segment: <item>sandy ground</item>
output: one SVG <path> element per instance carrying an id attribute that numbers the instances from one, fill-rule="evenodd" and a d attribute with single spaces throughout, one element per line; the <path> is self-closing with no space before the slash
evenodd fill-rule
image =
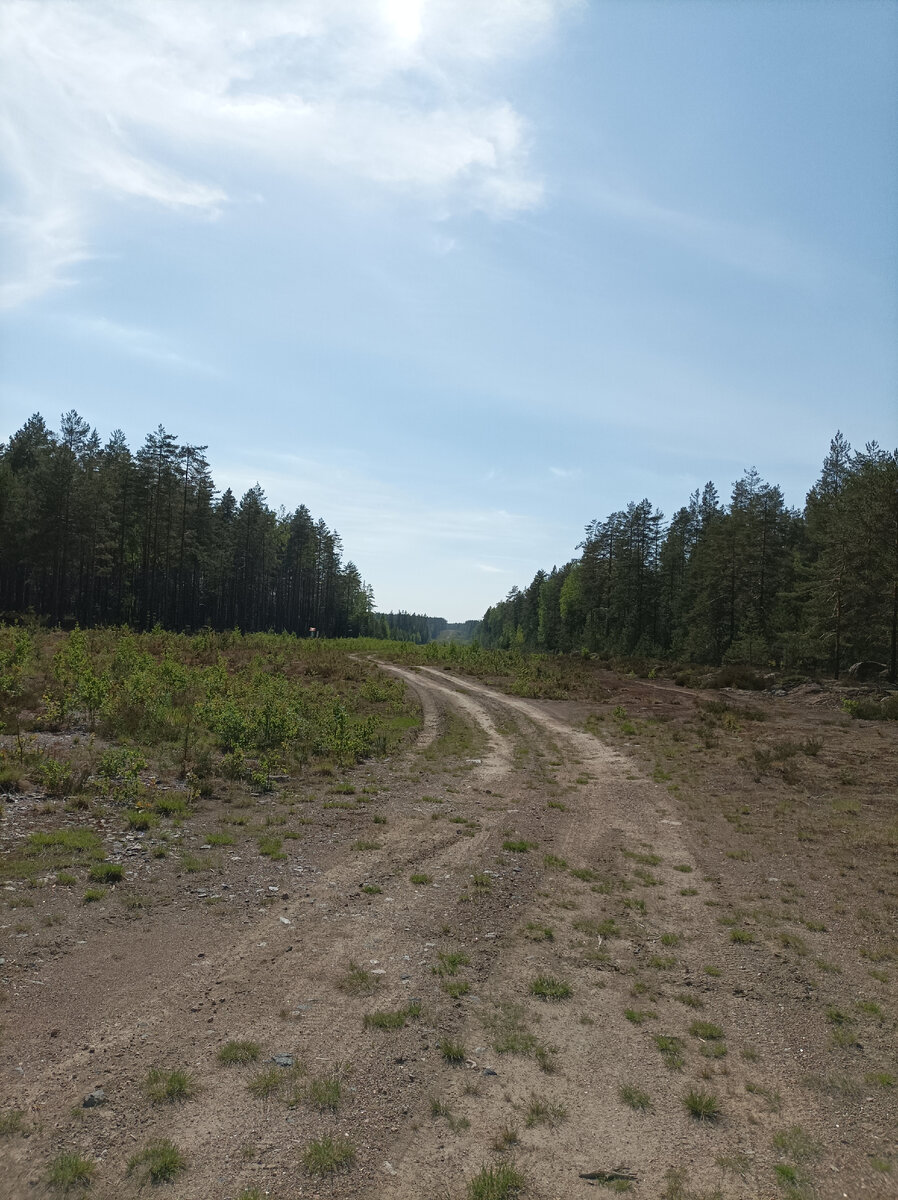
<path id="1" fill-rule="evenodd" d="M 747 772 L 720 748 L 732 731 L 716 731 L 721 781 L 715 797 L 671 731 L 695 712 L 696 696 L 666 685 L 627 684 L 601 705 L 525 700 L 437 670 L 388 667 L 415 689 L 425 714 L 421 735 L 406 755 L 228 804 L 207 798 L 173 839 L 179 853 L 154 858 L 151 835 L 127 839 L 113 820 L 71 812 L 66 823 L 99 828 L 127 877 L 98 902 L 82 904 L 83 887 L 6 885 L 2 933 L 0 1111 L 21 1111 L 21 1130 L 0 1137 L 0 1196 L 13 1200 L 58 1194 L 46 1182 L 57 1154 L 74 1151 L 98 1163 L 90 1193 L 105 1199 L 139 1195 L 141 1184 L 128 1162 L 151 1138 L 171 1138 L 187 1157 L 187 1171 L 155 1190 L 185 1200 L 233 1200 L 245 1193 L 276 1197 L 460 1198 L 482 1167 L 510 1161 L 527 1181 L 527 1196 L 564 1200 L 615 1185 L 647 1198 L 896 1197 L 895 849 L 878 835 L 835 856 L 802 806 L 814 786 Z M 856 770 L 880 753 L 878 797 L 860 797 L 894 826 L 895 730 L 867 729 Z M 353 1167 L 320 1180 L 302 1167 L 308 1143 L 325 1135 L 351 1142 Z M 37 795 L 9 801 L 3 836 L 13 846 L 33 830 L 58 826 Z M 187 1069 L 198 1090 L 184 1102 L 152 1104 L 144 1089 L 150 1069 Z M 787 714 L 808 730 L 830 721 L 832 739 L 853 733 L 810 699 Z M 248 1087 L 278 1053 L 294 1056 L 274 1094 L 259 1099 Z M 261 1046 L 257 1063 L 223 1068 L 216 1052 L 232 1038 Z M 653 742 L 610 714 L 620 699 L 655 719 Z M 401 1010 L 415 1000 L 422 1010 L 395 1031 L 365 1026 L 366 1013 Z M 321 1110 L 307 1095 L 310 1079 L 339 1079 L 339 1106 Z M 715 1120 L 697 1120 L 683 1101 L 690 1089 L 714 1096 L 720 1109 Z M 532 988 L 542 976 L 568 986 L 568 996 L 543 1000 Z M 282 859 L 261 856 L 255 838 L 266 832 L 282 837 Z M 371 994 L 352 994 L 351 964 L 364 968 Z M 209 846 L 210 832 L 232 831 L 234 844 Z M 84 1109 L 82 1099 L 99 1086 L 106 1103 Z M 658 1049 L 657 1037 L 675 1038 L 673 1060 Z M 822 771 L 829 743 L 807 763 Z M 448 1042 L 458 1044 L 460 1063 L 445 1060 Z M 833 799 L 826 798 L 826 830 L 833 832 Z M 183 853 L 198 855 L 201 867 L 185 870 Z M 855 780 L 833 793 L 858 795 Z M 586 1179 L 602 1171 L 629 1179 Z"/>

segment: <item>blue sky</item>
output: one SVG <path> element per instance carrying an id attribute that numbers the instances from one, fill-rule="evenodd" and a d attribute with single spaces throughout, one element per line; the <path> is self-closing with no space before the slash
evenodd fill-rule
<path id="1" fill-rule="evenodd" d="M 3 264 L 0 441 L 37 410 L 52 424 L 74 407 L 105 435 L 120 426 L 135 448 L 159 422 L 184 440 L 207 445 L 215 481 L 240 493 L 259 480 L 273 505 L 305 505 L 339 532 L 382 609 L 402 607 L 458 620 L 478 616 L 513 585 L 572 557 L 586 521 L 646 496 L 669 514 L 710 478 L 723 492 L 752 464 L 800 507 L 837 427 L 854 443 L 898 444 L 898 2 L 849 2 L 478 0 L 8 0 L 0 16 Z"/>

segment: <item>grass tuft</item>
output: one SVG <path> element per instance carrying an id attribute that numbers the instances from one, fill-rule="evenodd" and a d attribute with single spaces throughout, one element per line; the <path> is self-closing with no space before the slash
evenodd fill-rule
<path id="1" fill-rule="evenodd" d="M 187 1168 L 187 1159 L 174 1143 L 168 1139 L 159 1139 L 149 1142 L 144 1149 L 129 1160 L 127 1174 L 139 1173 L 142 1183 L 158 1184 L 172 1181 Z"/>
<path id="2" fill-rule="evenodd" d="M 720 1107 L 719 1102 L 713 1094 L 697 1088 L 691 1088 L 683 1095 L 683 1104 L 691 1116 L 696 1120 L 715 1121 L 720 1118 Z"/>
<path id="3" fill-rule="evenodd" d="M 260 1058 L 261 1048 L 257 1043 L 249 1041 L 239 1041 L 231 1040 L 220 1048 L 217 1055 L 218 1062 L 223 1066 L 244 1065 L 255 1062 Z"/>
<path id="4" fill-rule="evenodd" d="M 652 1108 L 652 1101 L 648 1093 L 641 1089 L 632 1085 L 620 1085 L 618 1093 L 620 1100 L 635 1111 L 644 1111 Z"/>
<path id="5" fill-rule="evenodd" d="M 302 1155 L 302 1162 L 307 1174 L 323 1177 L 350 1169 L 355 1162 L 356 1150 L 348 1140 L 336 1140 L 328 1135 L 309 1143 Z"/>
<path id="6" fill-rule="evenodd" d="M 525 1178 L 512 1164 L 501 1163 L 496 1166 L 484 1166 L 468 1183 L 465 1195 L 467 1200 L 512 1200 L 520 1194 L 525 1185 Z"/>
<path id="7" fill-rule="evenodd" d="M 530 994 L 543 1001 L 557 1002 L 570 998 L 573 993 L 571 986 L 564 981 L 550 975 L 541 975 L 534 978 L 529 985 Z"/>
<path id="8" fill-rule="evenodd" d="M 180 1068 L 169 1072 L 155 1068 L 149 1071 L 144 1087 L 146 1094 L 153 1103 L 175 1103 L 182 1102 L 196 1095 L 199 1089 L 190 1073 Z"/>
<path id="9" fill-rule="evenodd" d="M 57 1190 L 68 1191 L 74 1188 L 90 1185 L 96 1166 L 93 1161 L 73 1152 L 60 1154 L 51 1164 L 48 1180 L 50 1186 Z"/>

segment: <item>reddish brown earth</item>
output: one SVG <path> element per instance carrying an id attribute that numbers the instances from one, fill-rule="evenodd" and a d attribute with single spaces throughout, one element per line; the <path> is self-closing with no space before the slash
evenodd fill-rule
<path id="1" fill-rule="evenodd" d="M 2 914 L 0 1112 L 21 1111 L 21 1130 L 0 1137 L 0 1195 L 11 1200 L 57 1195 L 45 1182 L 55 1156 L 74 1151 L 98 1163 L 90 1193 L 105 1200 L 139 1194 L 127 1162 L 150 1138 L 170 1137 L 186 1155 L 189 1169 L 158 1191 L 185 1200 L 234 1200 L 240 1196 L 460 1199 L 482 1166 L 512 1161 L 535 1198 L 588 1197 L 598 1171 L 632 1175 L 632 1194 L 648 1198 L 897 1197 L 895 972 L 898 740 L 895 722 L 854 722 L 839 712 L 835 692 L 808 689 L 786 696 L 703 693 L 603 674 L 595 701 L 528 701 L 438 670 L 393 668 L 421 697 L 423 732 L 402 758 L 368 763 L 338 776 L 312 776 L 270 795 L 205 800 L 172 840 L 179 852 L 153 858 L 153 833 L 127 841 L 112 817 L 99 829 L 127 876 L 98 902 L 83 904 L 84 886 L 6 884 Z M 7 798 L 3 839 L 9 853 L 32 831 L 61 824 L 40 794 Z M 301 1165 L 309 1141 L 327 1135 L 351 1141 L 356 1157 L 351 1170 L 318 1180 Z M 188 1069 L 199 1090 L 183 1103 L 153 1104 L 143 1087 L 151 1068 Z M 293 1055 L 276 1095 L 256 1099 L 247 1086 L 280 1053 Z M 229 1039 L 252 1040 L 263 1049 L 256 1064 L 222 1068 L 215 1055 Z M 407 1006 L 419 998 L 422 1012 L 396 1031 L 365 1027 L 365 1014 Z M 308 1100 L 308 1080 L 323 1075 L 342 1082 L 338 1109 L 320 1111 Z M 682 1102 L 690 1088 L 713 1095 L 718 1119 L 696 1120 Z M 530 992 L 540 975 L 568 984 L 569 997 L 550 1002 Z M 345 990 L 353 962 L 369 972 L 370 996 Z M 679 1039 L 682 1063 L 666 1066 L 655 1035 Z M 280 861 L 259 855 L 258 835 L 284 838 Z M 621 1088 L 644 1091 L 648 1107 L 636 1111 L 621 1098 Z M 459 1066 L 446 1062 L 440 1048 L 448 1039 L 465 1049 Z M 63 823 L 98 827 L 96 814 L 72 812 Z M 100 1086 L 107 1102 L 83 1109 L 82 1098 Z M 208 848 L 207 836 L 225 830 L 235 844 Z M 500 1051 L 516 1031 L 518 1052 Z"/>

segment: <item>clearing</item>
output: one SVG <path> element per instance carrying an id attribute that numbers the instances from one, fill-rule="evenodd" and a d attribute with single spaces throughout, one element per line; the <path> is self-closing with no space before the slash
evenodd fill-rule
<path id="1" fill-rule="evenodd" d="M 834 689 L 811 685 L 783 695 L 690 689 L 594 670 L 587 697 L 537 701 L 443 669 L 382 664 L 419 699 L 421 731 L 399 754 L 346 768 L 308 769 L 300 783 L 191 798 L 145 830 L 104 809 L 53 804 L 42 789 L 6 794 L 0 1065 L 0 1189 L 9 1200 L 79 1193 L 120 1200 L 155 1182 L 179 1200 L 340 1197 L 392 1200 L 501 1200 L 518 1194 L 548 1200 L 626 1191 L 651 1199 L 894 1197 L 898 1192 L 895 1028 L 898 723 L 850 719 Z M 49 856 L 37 876 L 12 870 L 28 847 Z"/>

